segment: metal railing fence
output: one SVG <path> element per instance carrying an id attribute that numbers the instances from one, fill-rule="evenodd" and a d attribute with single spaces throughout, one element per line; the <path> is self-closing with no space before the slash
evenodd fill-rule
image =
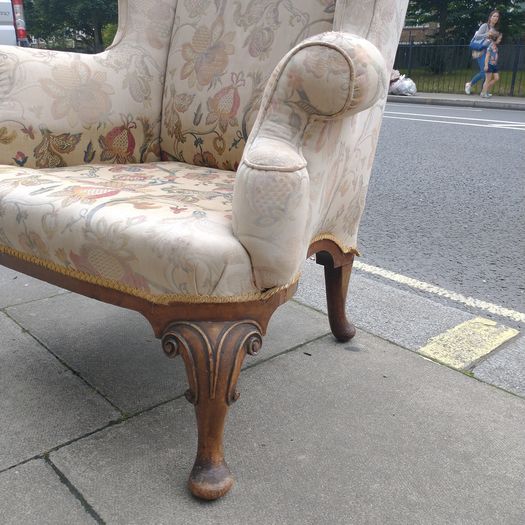
<path id="1" fill-rule="evenodd" d="M 419 92 L 462 93 L 465 85 L 479 70 L 477 61 L 472 59 L 470 47 L 464 44 L 426 44 L 408 43 L 399 45 L 396 56 L 394 68 L 414 80 Z M 500 81 L 494 86 L 492 93 L 503 96 L 525 96 L 525 44 L 507 44 L 498 46 L 499 58 Z M 481 81 L 475 91 L 481 90 Z"/>

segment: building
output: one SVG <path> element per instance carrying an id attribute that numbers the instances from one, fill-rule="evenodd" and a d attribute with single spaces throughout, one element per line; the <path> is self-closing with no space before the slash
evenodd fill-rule
<path id="1" fill-rule="evenodd" d="M 439 30 L 439 24 L 436 22 L 430 22 L 425 24 L 413 26 L 406 26 L 403 28 L 400 40 L 400 43 L 427 43 L 431 41 L 433 36 L 437 34 Z"/>

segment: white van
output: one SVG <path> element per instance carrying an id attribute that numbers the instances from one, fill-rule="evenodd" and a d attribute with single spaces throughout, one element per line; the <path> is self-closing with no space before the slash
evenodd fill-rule
<path id="1" fill-rule="evenodd" d="M 17 41 L 12 4 L 10 0 L 0 0 L 0 45 L 17 45 Z"/>

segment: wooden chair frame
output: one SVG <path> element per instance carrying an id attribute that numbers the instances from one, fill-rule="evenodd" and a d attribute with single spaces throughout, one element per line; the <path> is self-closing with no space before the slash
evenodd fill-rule
<path id="1" fill-rule="evenodd" d="M 233 477 L 224 459 L 223 437 L 225 422 L 229 407 L 239 396 L 236 385 L 245 356 L 258 354 L 270 319 L 274 311 L 293 296 L 297 283 L 278 291 L 265 300 L 227 303 L 173 303 L 166 305 L 154 304 L 144 299 L 76 279 L 6 254 L 0 254 L 0 264 L 52 284 L 97 300 L 140 312 L 149 321 L 157 338 L 161 339 L 162 347 L 167 356 L 171 358 L 181 355 L 184 360 L 189 387 L 185 395 L 195 408 L 198 431 L 198 444 L 195 462 L 188 481 L 189 490 L 197 497 L 209 500 L 217 499 L 227 493 L 233 485 Z M 311 244 L 307 256 L 316 255 L 316 261 L 324 267 L 329 322 L 333 334 L 341 342 L 347 341 L 355 335 L 355 327 L 346 319 L 345 304 L 354 254 L 342 252 L 338 245 L 330 240 L 320 240 Z"/>

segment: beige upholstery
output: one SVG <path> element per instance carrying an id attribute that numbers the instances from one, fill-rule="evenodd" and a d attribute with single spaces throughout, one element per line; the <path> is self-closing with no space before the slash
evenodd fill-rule
<path id="1" fill-rule="evenodd" d="M 246 296 L 255 293 L 248 254 L 231 232 L 231 203 L 235 172 L 205 169 L 174 162 L 163 162 L 131 165 L 97 165 L 37 170 L 22 168 L 0 168 L 0 243 L 11 253 L 29 254 L 51 269 L 65 268 L 80 278 L 125 291 L 161 304 L 191 296 L 227 296 Z"/>
<path id="2" fill-rule="evenodd" d="M 344 176 L 334 180 L 332 171 L 327 177 L 326 164 L 318 174 L 310 168 L 304 154 L 309 145 L 317 155 L 327 148 L 337 155 L 340 138 L 339 127 L 330 126 L 332 122 L 368 109 L 384 94 L 387 87 L 386 67 L 383 58 L 376 48 L 364 39 L 340 32 L 330 32 L 307 40 L 291 51 L 279 64 L 268 84 L 258 120 L 251 135 L 237 174 L 234 202 L 234 231 L 251 255 L 257 286 L 264 287 L 287 282 L 298 269 L 305 256 L 309 241 L 318 235 L 331 235 L 330 226 L 325 227 L 334 217 L 324 215 L 328 202 L 319 200 L 328 185 L 339 182 Z M 347 251 L 356 241 L 345 232 L 337 239 Z M 330 127 L 333 134 L 325 143 L 319 142 Z M 331 200 L 337 198 L 341 188 L 330 188 Z M 359 179 L 365 170 L 354 178 L 356 184 L 364 185 Z M 314 144 L 308 142 L 309 137 L 313 138 L 312 130 L 316 131 Z M 354 212 L 360 214 L 361 204 Z"/>
<path id="3" fill-rule="evenodd" d="M 346 251 L 354 251 L 387 92 L 387 84 L 408 0 L 171 0 L 120 0 L 119 30 L 113 45 L 102 54 L 92 56 L 0 46 L 0 166 L 0 251 L 69 275 L 161 303 L 177 300 L 201 301 L 242 300 L 261 296 L 295 281 L 311 240 L 330 237 Z"/>
<path id="4" fill-rule="evenodd" d="M 255 120 L 265 86 L 275 66 L 289 50 L 306 38 L 333 29 L 333 2 L 322 2 L 318 0 L 308 0 L 281 2 L 273 0 L 239 1 L 231 0 L 218 2 L 201 0 L 178 2 L 175 27 L 173 31 L 170 54 L 168 58 L 167 75 L 163 105 L 162 149 L 167 158 L 226 169 L 236 169 L 239 164 L 246 141 Z"/>
<path id="5" fill-rule="evenodd" d="M 0 47 L 0 163 L 40 168 L 69 166 L 100 162 L 128 163 L 160 160 L 159 140 L 161 107 L 167 54 L 172 27 L 176 2 L 129 0 L 120 2 L 119 27 L 113 46 L 99 55 L 88 55 L 22 48 Z"/>

